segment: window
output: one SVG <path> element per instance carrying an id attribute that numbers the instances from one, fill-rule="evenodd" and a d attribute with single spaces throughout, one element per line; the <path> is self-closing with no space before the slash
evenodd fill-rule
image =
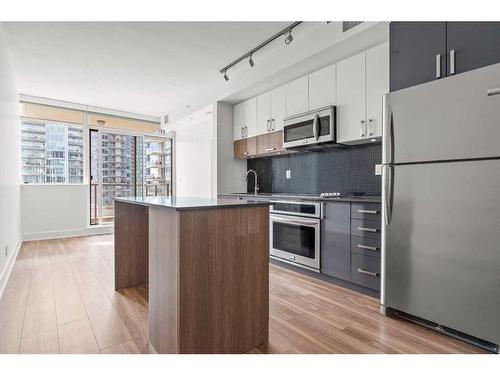
<path id="1" fill-rule="evenodd" d="M 29 103 L 22 103 L 21 150 L 22 179 L 24 183 L 38 183 L 42 184 L 51 183 L 83 183 L 83 112 L 79 111 Z"/>
<path id="2" fill-rule="evenodd" d="M 22 114 L 21 137 L 22 179 L 25 184 L 89 184 L 90 220 L 91 225 L 112 223 L 114 219 L 114 198 L 132 196 L 172 196 L 172 139 L 161 134 L 159 120 L 153 117 L 137 115 L 131 116 L 123 112 L 43 99 L 48 105 L 24 101 L 20 103 Z"/>

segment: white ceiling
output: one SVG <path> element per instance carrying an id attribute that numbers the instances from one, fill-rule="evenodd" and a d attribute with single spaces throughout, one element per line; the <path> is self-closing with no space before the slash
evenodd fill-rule
<path id="1" fill-rule="evenodd" d="M 16 67 L 20 92 L 25 94 L 52 98 L 150 115 L 159 115 L 186 103 L 189 97 L 210 87 L 225 85 L 218 70 L 226 64 L 255 46 L 268 37 L 287 26 L 288 22 L 142 22 L 135 23 L 123 22 L 80 22 L 76 23 L 58 22 L 20 22 L 16 23 L 5 23 L 4 27 Z"/>
<path id="2" fill-rule="evenodd" d="M 37 22 L 16 23 L 4 23 L 4 28 L 13 56 L 21 93 L 154 116 L 169 113 L 170 121 L 175 121 L 218 100 L 236 102 L 274 87 L 382 41 L 388 39 L 388 23 L 366 22 L 346 33 L 342 33 L 341 22 L 304 22 L 295 28 L 293 43 L 287 46 L 279 38 L 254 55 L 255 66 L 251 69 L 245 60 L 228 72 L 230 81 L 226 83 L 219 72 L 221 68 L 285 27 L 292 22 Z"/>

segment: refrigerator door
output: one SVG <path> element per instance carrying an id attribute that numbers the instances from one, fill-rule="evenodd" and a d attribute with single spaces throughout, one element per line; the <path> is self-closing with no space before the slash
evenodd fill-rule
<path id="1" fill-rule="evenodd" d="M 391 93 L 384 98 L 385 107 L 384 116 L 384 148 L 383 163 L 408 163 L 438 160 L 457 160 L 500 156 L 500 94 L 500 78 L 500 64 L 494 65 Z"/>
<path id="2" fill-rule="evenodd" d="M 383 248 L 384 276 L 382 293 L 384 305 L 497 344 L 500 342 L 500 159 L 462 162 L 421 164 L 385 167 L 392 170 L 393 183 L 387 182 L 386 198 L 394 203 L 385 210 L 392 210 L 383 227 Z M 390 173 L 384 175 L 390 180 Z"/>

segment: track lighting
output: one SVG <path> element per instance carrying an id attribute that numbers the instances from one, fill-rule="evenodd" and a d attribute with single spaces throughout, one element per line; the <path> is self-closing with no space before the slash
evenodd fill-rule
<path id="1" fill-rule="evenodd" d="M 228 69 L 232 68 L 234 66 L 247 58 L 250 67 L 254 67 L 255 64 L 252 55 L 270 43 L 279 38 L 281 38 L 285 35 L 287 35 L 285 39 L 285 44 L 289 45 L 293 41 L 292 30 L 297 26 L 303 22 L 301 21 L 297 21 L 292 23 L 285 28 L 278 32 L 255 47 L 245 53 L 238 58 L 222 68 L 219 72 L 221 73 L 226 81 L 229 81 L 229 78 L 227 74 Z"/>
<path id="2" fill-rule="evenodd" d="M 289 29 L 289 31 L 288 35 L 285 39 L 285 44 L 289 45 L 293 40 L 292 31 L 292 29 Z"/>

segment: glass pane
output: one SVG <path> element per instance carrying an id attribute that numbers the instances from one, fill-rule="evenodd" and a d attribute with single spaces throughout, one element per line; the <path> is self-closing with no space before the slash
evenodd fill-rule
<path id="1" fill-rule="evenodd" d="M 23 119 L 21 127 L 21 156 L 22 166 L 21 170 L 22 178 L 24 183 L 83 183 L 83 128 L 75 124 L 66 124 L 57 122 L 41 121 L 30 119 Z"/>
<path id="2" fill-rule="evenodd" d="M 100 210 L 99 197 L 99 180 L 100 182 L 99 173 L 99 140 L 100 134 L 96 131 L 90 131 L 90 224 L 93 225 L 99 224 L 99 214 Z"/>
<path id="3" fill-rule="evenodd" d="M 309 258 L 314 259 L 315 255 L 315 228 L 307 226 L 297 225 L 277 222 L 273 222 L 272 231 L 273 229 L 273 248 Z"/>
<path id="4" fill-rule="evenodd" d="M 146 196 L 172 196 L 172 172 L 171 168 L 172 158 L 172 143 L 171 139 L 159 137 L 144 137 L 144 180 L 145 188 L 144 192 Z"/>
<path id="5" fill-rule="evenodd" d="M 108 133 L 103 133 L 101 136 L 100 160 L 101 168 L 101 178 L 102 192 L 101 223 L 105 223 L 112 222 L 114 217 L 114 197 L 120 197 L 135 196 L 135 137 L 133 136 Z"/>
<path id="6" fill-rule="evenodd" d="M 289 125 L 285 128 L 284 135 L 285 142 L 293 141 L 313 137 L 313 120 L 310 120 L 303 122 L 292 125 Z"/>

